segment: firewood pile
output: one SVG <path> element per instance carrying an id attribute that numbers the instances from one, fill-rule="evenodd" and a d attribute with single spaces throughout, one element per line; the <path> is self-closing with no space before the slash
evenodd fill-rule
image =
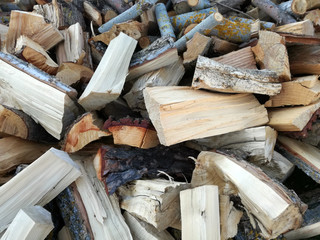
<path id="1" fill-rule="evenodd" d="M 13 0 L 1 0 L 0 6 L 0 240 L 34 239 L 159 240 L 236 239 L 319 239 L 320 232 L 320 0 L 163 0 Z"/>

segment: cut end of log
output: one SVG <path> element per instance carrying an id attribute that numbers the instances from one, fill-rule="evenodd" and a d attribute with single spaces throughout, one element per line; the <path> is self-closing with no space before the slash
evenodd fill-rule
<path id="1" fill-rule="evenodd" d="M 214 19 L 218 22 L 222 22 L 224 18 L 222 15 L 223 14 L 218 13 L 214 13 L 213 18 L 214 16 Z"/>
<path id="2" fill-rule="evenodd" d="M 198 5 L 199 1 L 200 0 L 189 0 L 187 1 L 189 6 L 194 7 Z"/>
<path id="3" fill-rule="evenodd" d="M 303 15 L 305 12 L 306 14 L 308 4 L 307 3 L 308 0 L 295 0 L 297 1 L 292 1 L 291 7 L 292 11 L 296 14 Z"/>

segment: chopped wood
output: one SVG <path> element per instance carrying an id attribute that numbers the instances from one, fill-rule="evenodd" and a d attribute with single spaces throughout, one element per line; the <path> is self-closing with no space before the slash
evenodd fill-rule
<path id="1" fill-rule="evenodd" d="M 261 30 L 265 30 L 274 31 L 276 26 L 275 27 L 275 23 L 271 22 L 262 21 L 258 21 L 260 22 L 260 28 Z M 244 23 L 253 24 L 257 21 L 256 20 L 245 18 L 243 18 L 235 16 L 231 16 L 227 19 L 230 19 L 232 21 L 240 22 Z"/>
<path id="2" fill-rule="evenodd" d="M 87 17 L 95 24 L 99 26 L 101 26 L 103 22 L 102 16 L 100 11 L 99 10 L 95 5 L 88 1 L 83 1 L 84 11 Z"/>
<path id="3" fill-rule="evenodd" d="M 103 23 L 106 23 L 107 22 L 113 18 L 114 18 L 118 15 L 117 11 L 110 7 L 111 6 L 105 5 L 103 9 L 102 8 Z"/>
<path id="4" fill-rule="evenodd" d="M 57 239 L 60 240 L 72 240 L 72 237 L 69 229 L 65 226 L 59 231 Z"/>
<path id="5" fill-rule="evenodd" d="M 87 111 L 98 110 L 102 108 L 108 103 L 118 98 L 122 90 L 125 80 L 127 73 L 130 60 L 137 43 L 137 41 L 123 33 L 121 33 L 118 37 L 111 41 L 109 46 L 92 77 L 88 85 L 85 90 L 80 97 L 78 101 Z"/>
<path id="6" fill-rule="evenodd" d="M 190 189 L 184 190 L 180 192 L 181 215 L 182 229 L 182 238 L 186 240 L 197 239 L 205 239 L 220 240 L 220 228 L 219 205 L 219 194 L 218 187 L 214 185 L 205 185 Z"/>
<path id="7" fill-rule="evenodd" d="M 299 35 L 308 35 L 313 36 L 315 32 L 312 21 L 310 20 L 299 21 L 301 22 L 292 23 L 276 27 L 275 30 L 277 32 L 289 33 Z"/>
<path id="8" fill-rule="evenodd" d="M 161 36 L 163 37 L 168 35 L 169 36 L 174 40 L 176 39 L 176 34 L 175 36 L 174 30 L 169 18 L 166 7 L 163 3 L 158 3 L 155 7 L 155 13 Z M 186 0 L 184 0 L 180 2 L 182 2 L 186 3 Z"/>
<path id="9" fill-rule="evenodd" d="M 288 240 L 297 240 L 309 238 L 314 237 L 320 235 L 320 230 L 319 232 L 320 226 L 320 222 L 318 222 L 298 229 L 290 231 L 289 232 L 284 234 L 284 237 Z"/>
<path id="10" fill-rule="evenodd" d="M 148 30 L 148 34 L 151 35 L 157 35 L 159 31 L 159 30 L 156 17 L 155 14 L 155 4 L 154 6 L 147 10 L 143 12 L 140 16 L 140 18 L 142 23 L 147 26 Z"/>
<path id="11" fill-rule="evenodd" d="M 319 76 L 317 75 L 311 75 L 309 76 L 293 78 L 291 82 L 283 82 L 281 92 L 277 95 L 269 97 L 271 98 L 265 103 L 265 107 L 275 107 L 293 105 L 309 105 L 317 101 L 320 97 L 320 81 L 318 80 Z M 305 85 L 309 83 L 309 82 L 313 82 L 312 86 Z"/>
<path id="12" fill-rule="evenodd" d="M 170 181 L 161 179 L 155 179 L 153 180 L 135 180 L 119 188 L 117 192 L 120 198 L 120 204 L 121 208 L 127 211 L 134 216 L 154 226 L 159 232 L 170 226 L 170 224 L 180 218 L 180 210 L 179 195 L 180 191 L 190 188 L 190 184 L 186 183 Z"/>
<path id="13" fill-rule="evenodd" d="M 314 26 L 316 34 L 317 34 L 318 31 L 319 33 L 320 27 L 320 9 L 317 9 L 310 11 L 304 16 L 303 20 L 309 20 L 307 19 L 311 20 Z"/>
<path id="14" fill-rule="evenodd" d="M 31 206 L 36 204 L 42 206 L 48 203 L 70 184 L 81 175 L 78 167 L 72 160 L 67 153 L 52 148 L 31 164 L 25 169 L 5 184 L 0 187 L 0 209 L 1 213 L 0 220 L 0 232 L 2 232 L 11 221 L 21 208 Z"/>
<path id="15" fill-rule="evenodd" d="M 181 14 L 185 13 L 190 12 L 191 8 L 190 5 L 189 5 L 187 0 L 174 0 L 172 1 L 173 7 L 173 8 L 176 14 Z"/>
<path id="16" fill-rule="evenodd" d="M 79 82 L 84 83 L 88 83 L 94 73 L 91 69 L 85 66 L 74 63 L 66 62 L 67 63 L 62 63 L 59 67 L 57 71 L 56 77 L 63 83 L 70 86 Z"/>
<path id="17" fill-rule="evenodd" d="M 147 109 L 151 120 L 157 131 L 160 143 L 167 146 L 188 140 L 218 135 L 225 133 L 244 129 L 250 127 L 262 125 L 268 121 L 266 109 L 260 105 L 253 95 L 249 94 L 234 94 L 212 93 L 198 90 L 194 90 L 189 87 L 152 87 L 144 89 L 144 96 Z"/>
<path id="18" fill-rule="evenodd" d="M 299 14 L 301 15 L 305 13 L 309 10 L 318 8 L 320 7 L 320 3 L 316 0 L 293 0 L 292 3 L 291 8 L 294 13 Z"/>
<path id="19" fill-rule="evenodd" d="M 301 131 L 307 124 L 311 118 L 314 113 L 320 108 L 320 102 L 318 99 L 318 101 L 307 106 L 301 106 L 281 108 L 270 108 L 268 109 L 268 113 L 270 121 L 269 120 L 268 125 L 274 128 L 275 130 L 280 131 Z"/>
<path id="20" fill-rule="evenodd" d="M 107 0 L 104 2 L 106 2 L 119 13 L 122 13 L 130 8 L 129 1 L 119 0 Z"/>
<path id="21" fill-rule="evenodd" d="M 247 212 L 249 212 L 256 219 L 264 237 L 269 238 L 274 238 L 289 230 L 299 228 L 302 222 L 302 213 L 300 207 L 301 202 L 297 197 L 292 199 L 292 195 L 279 185 L 274 182 L 260 170 L 243 161 L 237 161 L 236 159 L 212 152 L 201 152 L 197 160 L 191 183 L 193 187 L 204 185 L 215 184 L 219 187 L 219 193 L 226 194 L 238 195 Z M 251 183 L 249 188 L 247 183 Z"/>
<path id="22" fill-rule="evenodd" d="M 121 145 L 126 145 L 140 148 L 145 149 L 153 148 L 159 144 L 159 142 L 156 131 L 148 119 L 134 119 L 127 117 L 128 118 L 123 118 L 116 121 L 110 118 L 104 123 L 103 129 L 112 133 L 114 144 Z"/>
<path id="23" fill-rule="evenodd" d="M 158 37 L 156 36 L 143 36 L 145 37 L 141 37 L 139 40 L 139 45 L 142 49 L 146 48 L 152 44 L 152 43 L 158 39 Z"/>
<path id="24" fill-rule="evenodd" d="M 290 68 L 287 50 L 285 45 L 284 38 L 278 34 L 273 32 L 267 31 L 259 31 L 259 40 L 256 46 L 252 48 L 255 55 L 256 60 L 259 65 L 261 69 L 266 69 L 275 71 L 279 77 L 279 81 L 287 81 L 291 80 Z M 291 59 L 290 62 L 291 64 Z"/>
<path id="25" fill-rule="evenodd" d="M 222 54 L 226 54 L 236 50 L 238 49 L 238 45 L 227 41 L 214 36 L 211 36 L 212 40 L 212 51 L 216 53 Z"/>
<path id="26" fill-rule="evenodd" d="M 192 87 L 196 89 L 205 89 L 215 91 L 231 93 L 256 93 L 268 95 L 272 96 L 280 93 L 281 89 L 281 84 L 277 83 L 278 79 L 277 74 L 273 71 L 268 70 L 246 69 L 242 69 L 223 64 L 211 59 L 205 57 L 199 56 L 197 61 L 196 68 L 194 74 L 192 83 Z"/>
<path id="27" fill-rule="evenodd" d="M 6 42 L 6 36 L 8 32 L 9 28 L 9 27 L 3 24 L 0 24 L 0 49 L 1 51 L 5 51 L 6 47 L 5 48 Z"/>
<path id="28" fill-rule="evenodd" d="M 282 36 L 285 37 L 285 41 L 287 45 L 297 44 L 314 45 L 319 45 L 320 43 L 320 38 L 318 37 L 306 36 L 292 35 L 294 34 L 278 33 Z"/>
<path id="29" fill-rule="evenodd" d="M 51 214 L 47 210 L 40 206 L 30 206 L 20 210 L 17 214 L 8 228 L 4 234 L 0 239 L 4 240 L 7 239 L 20 239 L 22 240 L 33 239 L 44 240 L 54 227 L 51 217 Z"/>

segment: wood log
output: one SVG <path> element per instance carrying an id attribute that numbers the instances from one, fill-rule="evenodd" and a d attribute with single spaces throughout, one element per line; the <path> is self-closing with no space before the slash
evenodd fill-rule
<path id="1" fill-rule="evenodd" d="M 0 187 L 0 209 L 1 213 L 0 220 L 0 232 L 2 232 L 13 219 L 14 217 L 21 208 L 37 204 L 43 206 L 49 202 L 71 183 L 81 175 L 78 167 L 66 153 L 53 148 L 52 148 L 44 154 L 11 180 Z"/>
<path id="2" fill-rule="evenodd" d="M 238 49 L 238 45 L 227 41 L 214 36 L 211 36 L 212 40 L 212 50 L 215 53 L 221 54 L 225 54 L 229 53 Z"/>
<path id="3" fill-rule="evenodd" d="M 268 31 L 259 31 L 259 40 L 256 46 L 252 48 L 255 55 L 256 60 L 259 65 L 261 69 L 266 69 L 275 71 L 279 77 L 279 81 L 290 81 L 291 79 L 290 68 L 287 50 L 284 42 L 284 38 L 279 35 L 279 34 Z"/>
<path id="4" fill-rule="evenodd" d="M 211 6 L 212 6 L 216 7 L 221 14 L 224 14 L 231 10 L 232 8 L 236 8 L 239 9 L 239 7 L 245 2 L 242 0 L 237 0 L 233 1 L 223 0 L 210 1 L 206 0 L 188 0 L 188 4 L 191 6 L 193 11 L 195 10 L 199 10 L 204 8 L 208 8 Z"/>
<path id="5" fill-rule="evenodd" d="M 190 12 L 191 8 L 189 5 L 187 0 L 174 0 L 172 1 L 173 7 L 173 8 L 176 14 L 183 14 L 189 12 Z"/>
<path id="6" fill-rule="evenodd" d="M 105 23 L 112 19 L 113 18 L 115 18 L 118 14 L 116 10 L 115 10 L 111 7 L 107 5 L 105 5 L 102 10 L 103 22 L 104 23 Z"/>
<path id="7" fill-rule="evenodd" d="M 9 27 L 3 24 L 0 24 L 0 49 L 1 51 L 5 51 L 6 47 L 5 48 L 6 42 L 6 36 L 8 32 L 9 28 Z M 1 16 L 0 18 L 1 19 Z M 1 20 L 0 21 L 1 23 Z"/>
<path id="8" fill-rule="evenodd" d="M 300 16 L 294 13 L 293 12 L 291 7 L 292 3 L 293 0 L 288 0 L 286 1 L 285 1 L 277 5 L 281 10 L 287 14 L 291 15 L 292 16 L 296 19 L 300 18 L 298 17 Z"/>
<path id="9" fill-rule="evenodd" d="M 137 41 L 130 37 L 120 32 L 120 35 L 112 41 L 109 46 L 97 68 L 84 92 L 83 92 L 78 101 L 87 111 L 98 110 L 104 107 L 108 103 L 116 99 L 120 94 L 122 90 L 127 72 L 127 69 L 129 65 L 130 59 L 136 46 Z"/>
<path id="10" fill-rule="evenodd" d="M 46 22 L 43 16 L 36 14 L 28 12 L 18 11 L 13 11 L 11 12 L 9 28 L 6 41 L 6 49 L 8 53 L 13 53 L 16 44 L 16 40 L 22 35 L 29 37 L 43 47 L 45 51 L 50 49 L 63 40 L 63 37 L 59 31 L 51 24 Z"/>
<path id="11" fill-rule="evenodd" d="M 161 36 L 163 37 L 168 35 L 169 36 L 175 40 L 176 38 L 173 27 L 171 23 L 167 12 L 166 7 L 163 3 L 158 3 L 155 7 L 155 13 L 157 21 L 160 31 Z M 186 1 L 184 0 L 185 1 L 181 1 L 181 3 L 186 3 Z"/>
<path id="12" fill-rule="evenodd" d="M 88 83 L 93 75 L 94 72 L 89 68 L 85 66 L 74 63 L 67 62 L 69 63 L 62 63 L 59 67 L 56 76 L 61 82 L 67 85 L 71 86 L 76 84 L 80 82 L 83 84 Z"/>
<path id="13" fill-rule="evenodd" d="M 192 156 L 196 156 L 198 152 L 181 146 L 177 146 L 168 148 L 163 146 L 159 146 L 150 149 L 128 148 L 116 148 L 112 146 L 107 145 L 100 147 L 94 159 L 94 164 L 98 178 L 105 183 L 106 191 L 111 194 L 120 186 L 126 183 L 143 177 L 150 178 L 158 178 L 159 172 L 164 172 L 174 177 L 178 180 L 183 176 L 190 179 L 194 166 L 194 162 L 187 157 Z"/>
<path id="14" fill-rule="evenodd" d="M 55 78 L 24 62 L 12 56 L 2 53 L 0 53 L 0 74 L 2 77 L 3 84 L 1 84 L 1 100 L 3 104 L 25 112 L 42 125 L 51 135 L 57 139 L 61 138 L 65 129 L 78 115 L 80 111 L 78 107 L 74 102 L 72 98 L 76 97 L 76 91 L 60 82 Z"/>
<path id="15" fill-rule="evenodd" d="M 256 20 L 245 18 L 235 16 L 231 16 L 227 18 L 232 21 L 245 23 L 249 24 L 253 24 L 257 21 Z M 276 24 L 272 22 L 260 21 L 260 28 L 261 30 L 265 30 L 274 31 L 276 27 L 275 25 Z"/>
<path id="16" fill-rule="evenodd" d="M 204 239 L 220 240 L 220 228 L 219 205 L 219 194 L 218 187 L 214 185 L 205 185 L 190 189 L 184 190 L 180 192 L 181 215 L 182 229 L 182 238 L 186 240 L 197 239 L 197 238 Z"/>
<path id="17" fill-rule="evenodd" d="M 304 16 L 303 20 L 311 20 L 315 29 L 316 36 L 320 30 L 320 9 L 316 9 L 311 11 L 310 11 Z"/>
<path id="18" fill-rule="evenodd" d="M 0 239 L 4 240 L 7 239 L 17 239 L 26 240 L 31 238 L 33 239 L 37 239 L 41 240 L 46 238 L 46 237 L 51 231 L 54 228 L 50 212 L 40 206 L 31 206 L 22 209 L 19 211 L 8 228 L 4 234 Z"/>
<path id="19" fill-rule="evenodd" d="M 151 120 L 157 131 L 160 143 L 167 146 L 188 140 L 218 135 L 225 133 L 244 129 L 250 127 L 262 125 L 268 121 L 266 110 L 257 101 L 252 94 L 233 94 L 211 93 L 198 90 L 194 90 L 188 87 L 153 87 L 144 89 L 144 96 L 147 109 Z M 227 121 L 227 119 L 232 119 L 232 121 Z M 223 128 L 219 126 L 223 123 Z"/>
<path id="20" fill-rule="evenodd" d="M 196 89 L 204 89 L 217 91 L 221 92 L 236 93 L 256 93 L 268 95 L 272 96 L 280 93 L 281 88 L 281 84 L 277 83 L 278 79 L 277 74 L 273 71 L 249 69 L 243 69 L 235 68 L 231 66 L 219 63 L 211 59 L 205 57 L 199 56 L 197 62 L 196 68 L 194 74 L 192 83 L 192 87 Z"/>
<path id="21" fill-rule="evenodd" d="M 283 82 L 281 92 L 277 95 L 273 96 L 265 103 L 265 107 L 275 107 L 293 105 L 309 105 L 317 101 L 320 97 L 320 83 L 318 79 L 319 75 L 309 75 L 311 76 L 293 78 L 291 82 Z M 310 85 L 307 84 L 312 84 Z"/>
<path id="22" fill-rule="evenodd" d="M 318 101 L 307 106 L 298 106 L 294 107 L 278 108 L 268 109 L 268 113 L 270 121 L 269 121 L 268 125 L 274 128 L 275 130 L 280 131 L 301 131 L 307 124 L 312 116 L 320 107 L 320 102 L 318 99 Z"/>
<path id="23" fill-rule="evenodd" d="M 152 43 L 158 39 L 158 37 L 156 36 L 143 36 L 145 37 L 141 37 L 139 40 L 139 45 L 142 49 L 146 48 L 152 44 Z"/>
<path id="24" fill-rule="evenodd" d="M 204 185 L 215 184 L 219 187 L 219 193 L 223 193 L 226 195 L 238 195 L 247 212 L 249 212 L 256 219 L 263 236 L 267 238 L 274 238 L 283 233 L 289 230 L 299 228 L 302 222 L 302 210 L 299 205 L 299 198 L 295 199 L 284 189 L 273 181 L 259 169 L 254 167 L 243 161 L 237 161 L 236 159 L 212 152 L 201 152 L 197 160 L 191 183 L 193 187 Z M 250 188 L 247 187 L 250 182 Z"/>
<path id="25" fill-rule="evenodd" d="M 298 228 L 300 229 L 293 230 L 283 235 L 288 240 L 296 240 L 309 238 L 317 236 L 320 234 L 319 227 L 320 227 L 320 223 L 318 222 L 304 227 Z"/>
<path id="26" fill-rule="evenodd" d="M 190 188 L 190 184 L 159 179 L 155 179 L 153 180 L 136 180 L 126 185 L 119 188 L 118 193 L 120 197 L 120 204 L 121 208 L 127 211 L 134 216 L 154 226 L 159 232 L 170 226 L 170 224 L 180 218 L 180 212 L 179 195 L 180 191 Z"/>
<path id="27" fill-rule="evenodd" d="M 157 22 L 157 20 L 155 14 L 155 5 L 149 9 L 143 12 L 140 16 L 141 23 L 142 23 L 147 26 L 148 31 L 148 35 L 158 35 L 159 33 L 159 28 Z"/>
<path id="28" fill-rule="evenodd" d="M 315 32 L 312 21 L 310 20 L 303 20 L 305 21 L 301 21 L 294 23 L 287 24 L 280 26 L 276 27 L 275 30 L 276 32 L 289 33 L 297 35 L 307 35 L 314 36 Z"/>
<path id="29" fill-rule="evenodd" d="M 129 1 L 119 0 L 106 0 L 107 3 L 119 13 L 122 13 L 130 8 Z"/>
<path id="30" fill-rule="evenodd" d="M 318 1 L 314 0 L 293 0 L 292 3 L 291 7 L 293 12 L 300 15 L 305 14 L 308 10 L 315 9 L 320 7 L 320 3 Z"/>
<path id="31" fill-rule="evenodd" d="M 88 1 L 84 1 L 83 5 L 84 7 L 84 11 L 87 17 L 96 25 L 101 26 L 103 22 L 103 20 L 102 15 L 100 11 L 95 5 Z"/>
<path id="32" fill-rule="evenodd" d="M 58 238 L 56 239 L 61 240 L 72 240 L 72 237 L 69 229 L 65 226 L 59 231 L 58 236 Z"/>
<path id="33" fill-rule="evenodd" d="M 313 45 L 319 45 L 320 41 L 320 40 L 318 37 L 306 36 L 292 35 L 294 34 L 278 33 L 282 36 L 285 37 L 285 41 L 289 48 L 291 48 L 288 46 L 294 44 Z"/>

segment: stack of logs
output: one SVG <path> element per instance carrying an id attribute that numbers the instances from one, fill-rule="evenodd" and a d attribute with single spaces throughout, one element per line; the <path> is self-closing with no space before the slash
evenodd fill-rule
<path id="1" fill-rule="evenodd" d="M 73 239 L 120 240 L 275 239 L 303 239 L 320 235 L 320 0 L 232 0 L 87 0 L 5 0 L 0 2 L 0 183 L 0 239 Z"/>

